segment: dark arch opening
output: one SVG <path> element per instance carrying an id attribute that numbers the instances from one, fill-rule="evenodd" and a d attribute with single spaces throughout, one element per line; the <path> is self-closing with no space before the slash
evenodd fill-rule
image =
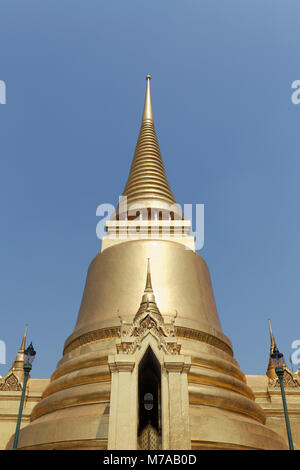
<path id="1" fill-rule="evenodd" d="M 150 346 L 149 346 L 142 359 L 139 364 L 138 383 L 139 409 L 139 416 L 138 435 L 140 435 L 144 428 L 149 424 L 159 432 L 159 436 L 161 433 L 161 367 Z"/>

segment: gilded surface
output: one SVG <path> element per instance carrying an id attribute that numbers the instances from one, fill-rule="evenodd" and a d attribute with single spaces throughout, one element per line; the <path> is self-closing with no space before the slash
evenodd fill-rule
<path id="1" fill-rule="evenodd" d="M 157 207 L 157 199 L 172 205 L 176 202 L 166 176 L 154 125 L 150 88 L 150 81 L 151 77 L 147 75 L 147 83 L 145 101 L 141 127 L 128 179 L 122 195 L 127 197 L 129 206 L 133 203 L 144 201 L 148 207 Z"/>
<path id="2" fill-rule="evenodd" d="M 173 318 L 177 314 L 176 325 L 206 333 L 226 344 L 231 350 L 231 341 L 223 334 L 218 316 L 207 265 L 199 255 L 174 242 L 162 240 L 156 241 L 144 240 L 126 242 L 113 246 L 98 254 L 91 264 L 88 273 L 81 305 L 75 329 L 73 333 L 67 340 L 65 344 L 66 349 L 71 342 L 85 334 L 105 328 L 111 328 L 114 324 L 120 326 L 119 316 L 131 322 L 139 307 L 141 293 L 144 289 L 145 265 L 147 258 L 151 258 L 151 269 L 157 305 L 162 315 Z"/>
<path id="3" fill-rule="evenodd" d="M 150 334 L 156 339 L 159 349 L 163 349 L 166 354 L 179 354 L 180 352 L 181 346 L 175 336 L 175 330 L 174 326 L 175 316 L 171 323 L 166 324 L 157 306 L 152 286 L 150 268 L 150 261 L 148 258 L 148 263 L 146 285 L 140 306 L 136 314 L 132 323 L 121 320 L 120 340 L 117 344 L 117 352 L 120 353 L 133 354 L 137 348 L 140 348 L 145 337 Z"/>
<path id="4" fill-rule="evenodd" d="M 116 343 L 118 353 L 133 354 L 137 348 L 140 348 L 145 337 L 150 334 L 156 339 L 159 349 L 163 349 L 166 354 L 179 354 L 181 346 L 175 337 L 175 332 L 174 323 L 176 316 L 172 319 L 171 323 L 166 324 L 157 306 L 155 297 L 152 286 L 150 268 L 150 261 L 148 258 L 146 284 L 140 306 L 132 322 L 124 322 L 120 316 L 121 325 L 120 332 L 120 341 Z"/>
<path id="5" fill-rule="evenodd" d="M 131 379 L 138 369 L 139 341 L 143 338 L 154 343 L 160 358 L 162 374 L 162 407 L 166 417 L 161 428 L 166 448 L 192 448 L 286 449 L 286 443 L 277 433 L 265 426 L 266 417 L 260 405 L 254 401 L 254 396 L 233 354 L 231 342 L 223 333 L 217 311 L 208 268 L 201 256 L 176 241 L 161 239 L 150 240 L 150 239 L 129 240 L 113 245 L 106 244 L 105 249 L 95 257 L 90 266 L 75 329 L 65 343 L 64 353 L 41 400 L 33 409 L 30 425 L 21 430 L 19 444 L 22 449 L 81 448 L 103 448 L 107 443 L 110 430 L 116 428 L 120 436 L 127 428 L 118 428 L 119 418 L 109 411 L 115 407 L 118 384 L 137 384 Z M 148 77 L 145 105 L 141 129 L 129 177 L 124 192 L 132 203 L 144 201 L 147 208 L 167 208 L 174 198 L 166 179 L 153 123 L 149 81 Z M 137 404 L 128 385 L 124 392 L 130 409 L 136 412 Z M 119 369 L 116 387 L 111 387 L 111 375 L 106 358 L 117 356 L 119 362 L 111 365 L 113 382 Z M 146 259 L 151 261 L 151 290 L 148 279 L 144 290 Z M 180 421 L 184 416 L 189 431 L 182 435 Z M 133 423 L 126 421 L 126 426 L 137 427 L 136 419 Z M 181 415 L 177 415 L 179 400 L 181 404 Z M 126 354 L 116 354 L 117 347 Z"/>

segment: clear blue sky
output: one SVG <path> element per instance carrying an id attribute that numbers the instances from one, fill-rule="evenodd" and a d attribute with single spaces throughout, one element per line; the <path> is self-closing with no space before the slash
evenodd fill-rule
<path id="1" fill-rule="evenodd" d="M 277 343 L 288 358 L 291 352 L 291 341 L 300 339 L 299 316 L 299 287 L 300 271 L 299 230 L 300 170 L 299 153 L 300 107 L 291 103 L 291 83 L 300 78 L 299 43 L 300 1 L 280 0 L 156 0 L 151 2 L 143 0 L 42 0 L 8 0 L 1 2 L 0 57 L 0 77 L 7 85 L 7 105 L 0 105 L 0 211 L 1 215 L 0 254 L 0 338 L 7 343 L 7 365 L 0 365 L 0 375 L 6 373 L 17 352 L 26 322 L 30 325 L 28 337 L 39 352 L 32 371 L 32 377 L 49 377 L 61 357 L 64 341 L 74 329 L 89 263 L 101 248 L 96 233 L 96 207 L 103 202 L 116 203 L 126 181 L 139 129 L 145 89 L 145 75 L 150 73 L 156 128 L 169 181 L 178 203 L 205 203 L 205 246 L 200 253 L 209 265 L 223 331 L 233 343 L 236 358 L 245 373 L 263 374 L 268 363 L 269 341 L 267 320 L 270 316 Z"/>

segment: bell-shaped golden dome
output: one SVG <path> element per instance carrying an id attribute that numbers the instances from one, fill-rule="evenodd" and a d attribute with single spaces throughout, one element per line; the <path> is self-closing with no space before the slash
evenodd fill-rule
<path id="1" fill-rule="evenodd" d="M 63 355 L 41 400 L 32 411 L 31 423 L 20 432 L 19 447 L 24 449 L 105 449 L 116 444 L 107 442 L 127 409 L 135 413 L 139 406 L 136 401 L 140 358 L 138 348 L 123 348 L 123 356 L 117 349 L 118 343 L 135 340 L 123 336 L 122 327 L 132 323 L 140 309 L 146 307 L 144 314 L 152 307 L 155 321 L 161 314 L 161 335 L 167 337 L 160 343 L 159 334 L 151 333 L 153 322 L 149 320 L 149 332 L 142 328 L 146 346 L 156 344 L 158 368 L 161 374 L 162 391 L 161 409 L 166 411 L 162 426 L 163 431 L 162 448 L 225 449 L 283 449 L 287 447 L 283 439 L 265 425 L 266 418 L 262 409 L 254 400 L 254 396 L 234 356 L 231 342 L 223 333 L 216 306 L 208 267 L 200 255 L 172 239 L 149 239 L 146 233 L 138 239 L 125 239 L 106 248 L 94 258 L 89 268 L 81 305 L 74 331 L 66 340 Z M 147 90 L 142 125 L 129 177 L 123 194 L 132 202 L 143 201 L 149 207 L 165 207 L 175 201 L 167 181 L 154 129 L 150 93 L 150 77 L 147 77 Z M 126 402 L 126 410 L 121 407 L 119 416 L 115 415 L 117 391 L 119 384 L 124 384 L 121 399 Z M 180 418 L 184 419 L 187 432 L 180 436 L 181 422 L 178 418 L 177 395 L 182 401 Z M 127 430 L 137 429 L 137 423 L 128 417 L 127 428 L 121 427 L 118 435 L 125 436 Z M 145 289 L 145 268 L 148 258 L 151 262 L 151 280 L 149 270 Z M 138 448 L 137 434 L 131 447 Z M 170 353 L 164 353 L 164 344 L 169 346 Z M 177 438 L 167 438 L 175 431 Z M 127 351 L 137 351 L 134 355 Z"/>

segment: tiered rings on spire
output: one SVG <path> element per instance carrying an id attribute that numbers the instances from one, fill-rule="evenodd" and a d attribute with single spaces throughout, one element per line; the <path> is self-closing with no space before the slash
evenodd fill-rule
<path id="1" fill-rule="evenodd" d="M 146 94 L 142 122 L 140 131 L 128 179 L 122 196 L 127 196 L 128 203 L 142 199 L 161 199 L 170 204 L 175 204 L 176 202 L 166 177 L 165 171 L 156 134 L 154 125 L 150 87 L 150 74 L 146 78 L 147 81 Z"/>
<path id="2" fill-rule="evenodd" d="M 175 241 L 183 244 L 194 251 L 195 246 L 193 237 L 189 236 L 191 225 L 190 220 L 185 220 L 181 208 L 176 202 L 167 179 L 154 126 L 150 87 L 150 75 L 146 76 L 146 92 L 141 127 L 127 182 L 116 210 L 106 224 L 107 235 L 102 238 L 102 251 L 114 244 L 134 239 L 162 239 Z"/>

